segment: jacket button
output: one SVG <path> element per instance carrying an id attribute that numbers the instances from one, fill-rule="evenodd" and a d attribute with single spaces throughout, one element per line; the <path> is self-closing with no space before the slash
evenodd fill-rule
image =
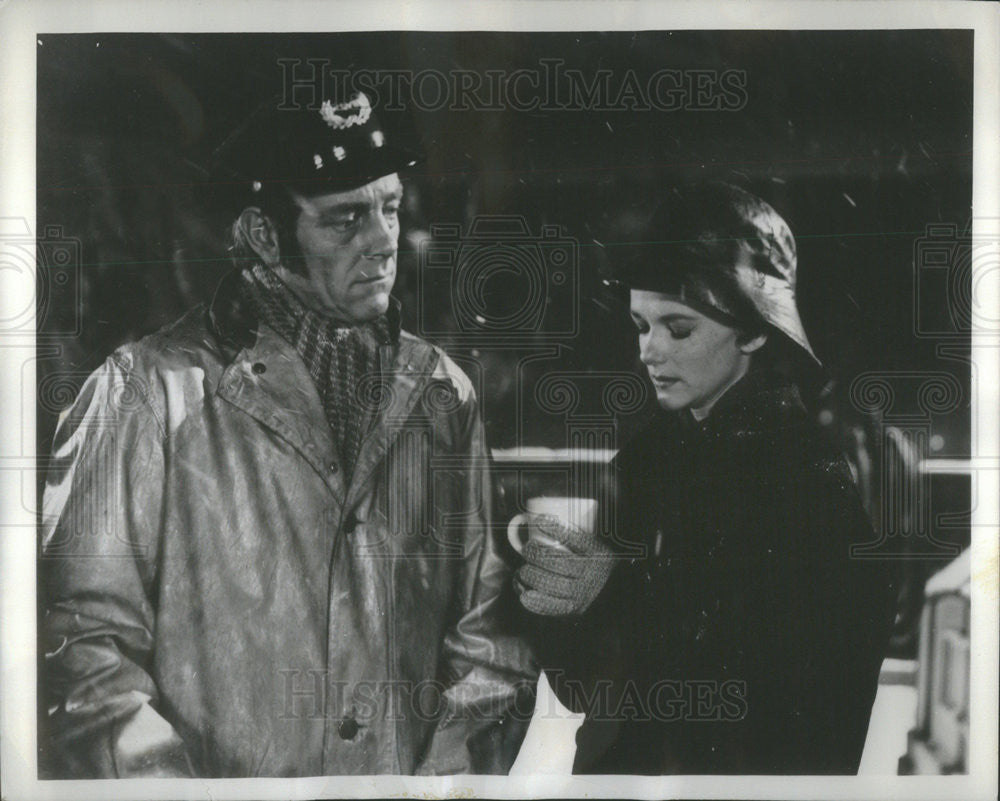
<path id="1" fill-rule="evenodd" d="M 351 512 L 345 517 L 342 528 L 348 533 L 353 533 L 357 526 L 359 521 L 355 513 Z"/>
<path id="2" fill-rule="evenodd" d="M 261 362 L 255 362 L 252 366 L 252 372 L 257 375 L 260 375 L 266 372 L 266 365 Z"/>
<path id="3" fill-rule="evenodd" d="M 359 725 L 355 719 L 351 717 L 343 719 L 338 728 L 339 737 L 344 740 L 353 740 L 359 731 Z"/>
<path id="4" fill-rule="evenodd" d="M 339 465 L 335 462 L 331 462 L 328 469 L 332 473 L 337 473 L 339 469 Z"/>

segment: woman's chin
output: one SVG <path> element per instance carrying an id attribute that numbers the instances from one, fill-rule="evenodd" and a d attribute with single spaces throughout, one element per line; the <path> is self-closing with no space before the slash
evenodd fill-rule
<path id="1" fill-rule="evenodd" d="M 656 393 L 659 406 L 666 411 L 674 412 L 681 411 L 689 406 L 686 399 L 678 395 L 675 391 L 667 390 L 666 391 L 658 389 Z"/>

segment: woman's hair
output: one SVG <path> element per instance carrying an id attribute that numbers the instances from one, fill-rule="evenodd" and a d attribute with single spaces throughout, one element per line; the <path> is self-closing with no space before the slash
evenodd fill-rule
<path id="1" fill-rule="evenodd" d="M 753 354 L 752 369 L 765 366 L 796 374 L 815 361 L 795 305 L 796 244 L 789 226 L 779 214 L 761 198 L 729 183 L 707 182 L 677 186 L 665 194 L 630 247 L 619 268 L 623 283 L 633 288 L 666 293 L 738 331 L 740 343 L 767 332 L 768 342 Z"/>
<path id="2" fill-rule="evenodd" d="M 801 352 L 800 348 L 783 334 L 770 326 L 765 325 L 763 329 L 752 332 L 739 330 L 737 341 L 744 341 L 763 333 L 767 333 L 767 340 L 764 345 L 752 354 L 751 369 L 755 370 L 762 369 L 776 370 L 789 375 L 793 372 L 798 370 L 802 364 L 808 361 Z"/>
<path id="3" fill-rule="evenodd" d="M 741 328 L 747 328 L 754 336 L 766 327 L 765 321 L 740 283 L 735 265 L 745 262 L 761 275 L 778 275 L 770 259 L 777 257 L 795 260 L 794 239 L 765 240 L 758 220 L 765 205 L 760 199 L 731 184 L 708 182 L 676 187 L 666 194 L 647 221 L 621 266 L 624 282 L 630 286 L 686 297 L 723 312 Z"/>
<path id="4" fill-rule="evenodd" d="M 795 343 L 777 329 L 767 326 L 768 339 L 764 345 L 752 354 L 749 371 L 753 372 L 766 371 L 777 373 L 796 385 L 807 408 L 814 408 L 824 387 L 829 382 L 829 377 L 825 370 L 814 361 Z"/>

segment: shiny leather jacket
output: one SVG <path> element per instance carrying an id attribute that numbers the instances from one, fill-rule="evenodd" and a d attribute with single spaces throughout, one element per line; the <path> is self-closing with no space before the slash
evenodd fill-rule
<path id="1" fill-rule="evenodd" d="M 287 776 L 340 774 L 506 772 L 515 756 L 530 712 L 533 659 L 522 641 L 504 628 L 508 571 L 489 529 L 491 498 L 489 464 L 475 391 L 466 375 L 439 349 L 400 330 L 392 313 L 393 343 L 380 351 L 382 381 L 358 388 L 371 402 L 372 421 L 350 480 L 346 483 L 318 395 L 295 349 L 239 306 L 233 274 L 223 282 L 210 308 L 197 308 L 160 332 L 118 350 L 90 377 L 58 428 L 43 503 L 43 566 L 47 589 L 44 635 L 48 708 L 46 758 L 53 776 Z"/>

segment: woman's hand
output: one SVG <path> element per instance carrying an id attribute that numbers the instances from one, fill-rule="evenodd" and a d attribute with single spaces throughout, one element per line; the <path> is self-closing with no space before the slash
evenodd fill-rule
<path id="1" fill-rule="evenodd" d="M 570 526 L 554 516 L 538 515 L 531 526 L 537 529 L 539 536 L 532 536 L 522 549 L 525 562 L 515 573 L 514 586 L 525 609 L 538 615 L 569 615 L 582 613 L 592 604 L 609 578 L 614 562 L 614 554 L 600 537 Z"/>

